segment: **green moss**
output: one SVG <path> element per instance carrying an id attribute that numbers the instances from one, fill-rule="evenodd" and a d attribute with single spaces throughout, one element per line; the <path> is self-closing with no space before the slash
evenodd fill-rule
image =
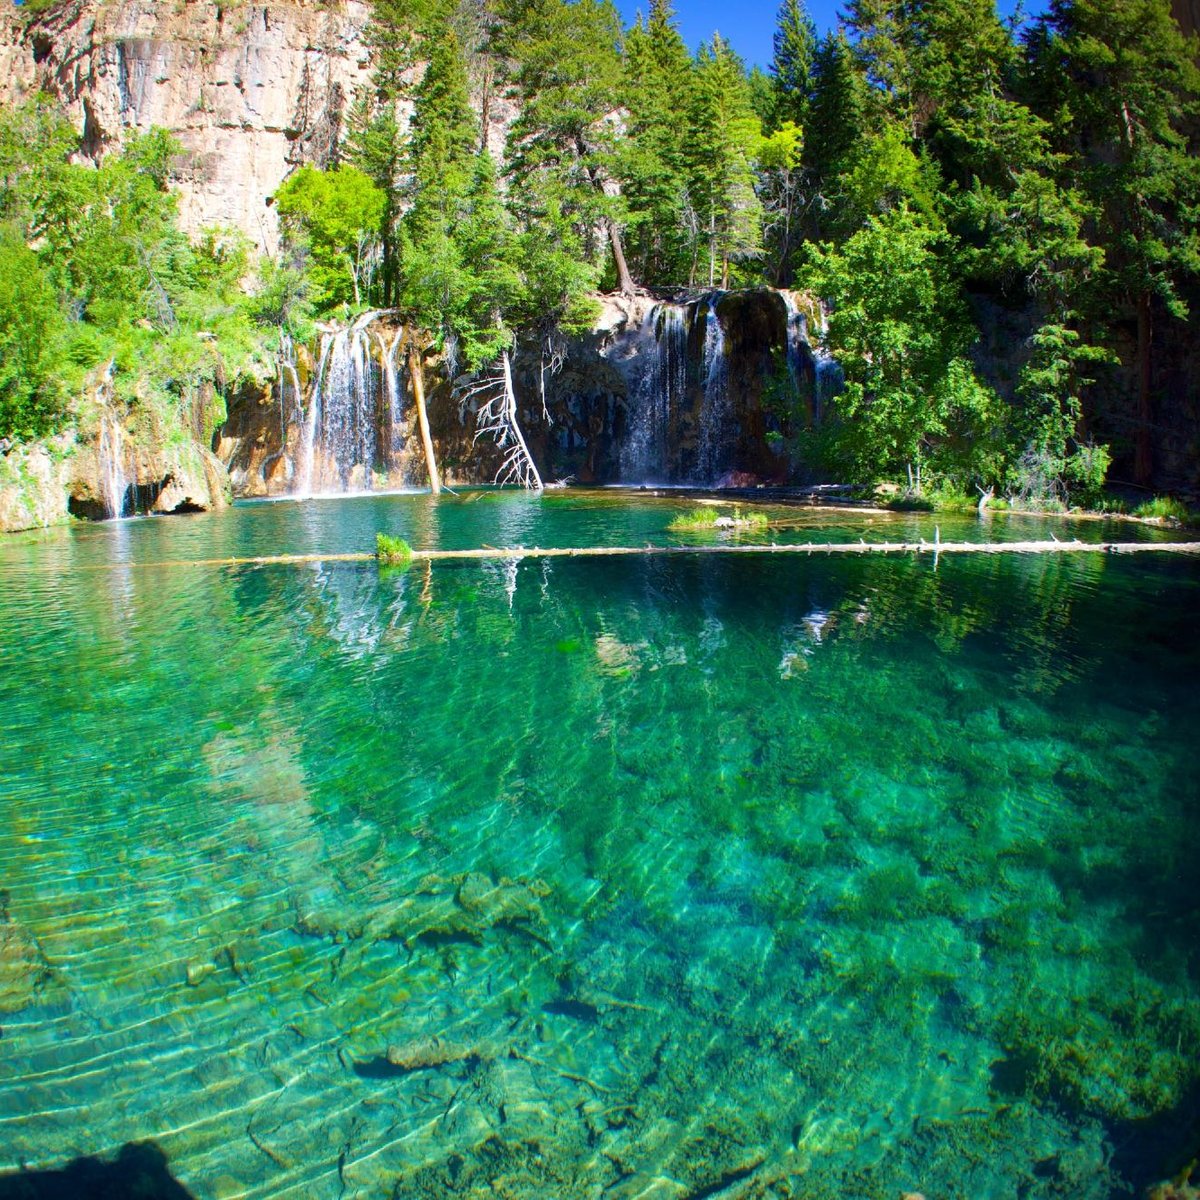
<path id="1" fill-rule="evenodd" d="M 397 566 L 404 566 L 410 563 L 412 556 L 412 550 L 410 546 L 404 539 L 390 536 L 383 533 L 378 533 L 376 541 L 376 558 L 382 564 Z"/>

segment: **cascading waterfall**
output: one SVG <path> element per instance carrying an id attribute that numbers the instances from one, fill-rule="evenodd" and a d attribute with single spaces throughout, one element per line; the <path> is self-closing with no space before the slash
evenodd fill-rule
<path id="1" fill-rule="evenodd" d="M 382 366 L 384 397 L 387 419 L 387 452 L 393 460 L 399 459 L 404 447 L 402 395 L 397 367 L 397 357 L 404 330 L 399 328 L 388 342 L 382 332 L 376 332 Z"/>
<path id="2" fill-rule="evenodd" d="M 106 515 L 109 519 L 119 519 L 124 515 L 126 494 L 129 487 L 124 468 L 125 453 L 123 428 L 115 413 L 106 409 L 101 417 L 98 447 L 99 484 Z"/>
<path id="3" fill-rule="evenodd" d="M 351 326 L 322 335 L 320 360 L 305 425 L 298 482 L 295 494 L 303 498 L 324 492 L 370 491 L 376 465 L 378 404 L 381 387 L 392 389 L 395 384 L 394 350 L 398 340 L 393 345 L 390 381 L 387 361 L 379 368 L 370 354 L 370 326 L 383 314 L 374 310 L 359 316 Z M 398 406 L 398 387 L 394 387 L 387 401 L 394 411 Z"/>
<path id="4" fill-rule="evenodd" d="M 720 294 L 712 294 L 707 302 L 702 372 L 703 384 L 703 400 L 700 415 L 695 483 L 714 485 L 727 468 L 730 457 L 730 420 L 732 412 L 728 386 L 728 367 L 725 336 L 717 311 Z"/>
<path id="5" fill-rule="evenodd" d="M 808 339 L 807 316 L 800 310 L 791 291 L 782 290 L 780 294 L 784 302 L 787 314 L 786 341 L 786 361 L 789 374 L 796 392 L 802 395 L 804 390 L 803 373 L 811 352 Z"/>
<path id="6" fill-rule="evenodd" d="M 827 350 L 827 317 L 823 307 L 820 311 L 821 320 L 820 337 L 814 350 L 815 362 L 815 382 L 813 398 L 813 424 L 818 426 L 823 418 L 828 401 L 840 393 L 844 384 L 844 378 L 841 366 Z"/>
<path id="7" fill-rule="evenodd" d="M 646 316 L 638 335 L 638 357 L 648 363 L 634 384 L 629 429 L 621 454 L 622 476 L 628 480 L 642 482 L 666 482 L 670 475 L 670 417 L 683 403 L 687 385 L 687 349 L 688 327 L 686 306 L 671 303 L 653 305 Z"/>

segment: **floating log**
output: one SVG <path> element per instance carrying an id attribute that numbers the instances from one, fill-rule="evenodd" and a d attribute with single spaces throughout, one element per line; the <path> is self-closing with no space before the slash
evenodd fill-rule
<path id="1" fill-rule="evenodd" d="M 769 554 L 798 556 L 858 554 L 930 554 L 934 556 L 964 554 L 1045 554 L 1090 553 L 1120 554 L 1165 553 L 1200 556 L 1200 540 L 1160 542 L 1110 542 L 1058 541 L 956 542 L 929 541 L 905 542 L 861 542 L 821 543 L 710 545 L 672 545 L 561 547 L 485 547 L 466 549 L 412 549 L 411 562 L 419 562 L 644 556 L 761 555 Z M 377 556 L 372 551 L 325 554 L 318 553 L 153 561 L 82 566 L 72 570 L 96 570 L 190 566 L 259 566 L 374 561 Z"/>

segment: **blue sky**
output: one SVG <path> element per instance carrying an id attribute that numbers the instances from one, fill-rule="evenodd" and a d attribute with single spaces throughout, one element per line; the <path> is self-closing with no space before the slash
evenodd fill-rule
<path id="1" fill-rule="evenodd" d="M 688 48 L 694 51 L 700 42 L 708 40 L 717 29 L 748 64 L 768 65 L 772 55 L 772 42 L 778 5 L 775 0 L 708 0 L 675 0 L 677 23 Z M 841 0 L 808 0 L 807 7 L 818 28 L 822 32 L 836 25 Z M 626 24 L 631 24 L 639 11 L 648 11 L 650 0 L 616 0 L 617 7 Z M 1015 0 L 1000 0 L 1001 15 L 1009 15 L 1015 7 Z M 1041 12 L 1044 6 L 1036 0 L 1028 0 L 1024 6 L 1027 12 Z"/>

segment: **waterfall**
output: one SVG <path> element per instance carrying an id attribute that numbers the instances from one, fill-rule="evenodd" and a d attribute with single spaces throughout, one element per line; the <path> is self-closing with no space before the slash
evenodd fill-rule
<path id="1" fill-rule="evenodd" d="M 702 372 L 703 386 L 703 400 L 700 415 L 696 473 L 697 484 L 716 484 L 727 467 L 730 456 L 730 438 L 733 431 L 728 428 L 732 411 L 729 393 L 725 336 L 717 311 L 720 293 L 713 293 L 707 303 Z"/>
<path id="2" fill-rule="evenodd" d="M 404 448 L 402 395 L 397 367 L 397 356 L 404 330 L 398 329 L 388 343 L 381 332 L 376 334 L 382 364 L 384 396 L 386 404 L 387 430 L 387 454 L 394 461 L 398 460 Z"/>
<path id="3" fill-rule="evenodd" d="M 844 382 L 843 372 L 840 365 L 827 349 L 827 316 L 823 306 L 820 311 L 821 320 L 819 341 L 815 351 L 815 382 L 813 400 L 813 426 L 819 425 L 823 417 L 828 401 L 841 392 Z"/>
<path id="4" fill-rule="evenodd" d="M 687 384 L 687 310 L 682 304 L 660 303 L 648 310 L 638 334 L 635 359 L 646 364 L 633 382 L 628 433 L 621 452 L 622 476 L 630 482 L 667 482 L 670 476 L 670 438 L 671 416 L 683 405 Z"/>
<path id="5" fill-rule="evenodd" d="M 811 351 L 809 344 L 806 315 L 799 308 L 792 293 L 783 289 L 780 293 L 783 299 L 787 314 L 786 339 L 786 359 L 788 371 L 797 394 L 802 396 L 805 390 L 803 376 Z"/>
<path id="6" fill-rule="evenodd" d="M 314 459 L 320 410 L 321 388 L 332 342 L 332 334 L 326 333 L 322 335 L 317 376 L 310 399 L 308 412 L 306 417 L 301 447 L 301 458 L 295 494 L 302 498 L 309 498 L 313 493 Z"/>
<path id="7" fill-rule="evenodd" d="M 106 516 L 111 519 L 119 519 L 124 515 L 126 494 L 128 486 L 124 468 L 124 431 L 115 413 L 106 408 L 101 417 L 98 450 L 99 485 Z"/>
<path id="8" fill-rule="evenodd" d="M 381 389 L 387 389 L 389 407 L 396 412 L 399 404 L 394 359 L 398 337 L 380 367 L 370 355 L 370 327 L 382 314 L 375 310 L 362 314 L 349 326 L 322 336 L 319 366 L 309 405 L 302 444 L 300 469 L 295 494 L 304 498 L 323 492 L 354 492 L 371 490 L 377 462 L 378 405 Z"/>

